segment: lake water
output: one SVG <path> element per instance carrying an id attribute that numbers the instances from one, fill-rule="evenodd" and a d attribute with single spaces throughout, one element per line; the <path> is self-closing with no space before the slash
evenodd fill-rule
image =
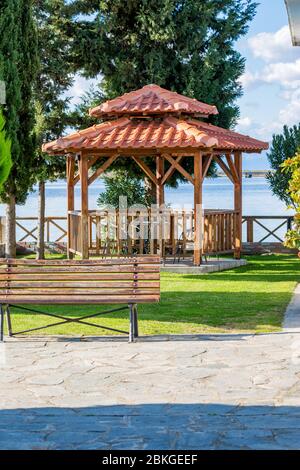
<path id="1" fill-rule="evenodd" d="M 287 210 L 284 204 L 274 196 L 268 186 L 268 184 L 264 178 L 243 179 L 243 215 L 260 215 L 264 216 L 271 215 L 288 215 L 294 213 L 290 210 Z M 206 179 L 204 186 L 204 194 L 203 201 L 205 209 L 233 209 L 233 185 L 225 178 L 217 178 L 215 179 Z M 65 216 L 67 211 L 66 204 L 66 181 L 53 182 L 46 185 L 46 216 Z M 176 189 L 166 188 L 166 203 L 171 204 L 171 207 L 180 209 L 184 207 L 189 210 L 192 206 L 193 200 L 193 188 L 191 184 L 182 184 Z M 17 215 L 20 217 L 37 216 L 37 210 L 38 204 L 37 197 L 37 193 L 34 192 L 29 195 L 26 205 L 17 207 Z M 92 184 L 89 190 L 89 205 L 90 209 L 97 209 L 96 201 L 99 194 L 103 191 L 104 187 L 102 181 Z M 75 199 L 76 209 L 80 209 L 80 188 L 77 184 L 75 192 Z M 279 225 L 279 221 L 271 221 L 267 223 L 270 228 L 274 228 Z M 256 226 L 256 238 L 262 236 L 264 231 Z M 0 215 L 4 215 L 4 206 L 0 204 Z M 284 234 L 284 229 L 278 233 Z"/>

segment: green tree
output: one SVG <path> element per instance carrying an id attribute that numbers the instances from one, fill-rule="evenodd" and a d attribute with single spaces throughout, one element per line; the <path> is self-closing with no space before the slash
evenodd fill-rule
<path id="1" fill-rule="evenodd" d="M 87 77 L 96 77 L 100 72 L 103 77 L 101 87 L 103 100 L 115 97 L 150 83 L 155 83 L 163 87 L 217 106 L 219 110 L 219 115 L 211 118 L 211 122 L 226 128 L 233 127 L 239 115 L 239 110 L 235 100 L 243 93 L 239 81 L 245 67 L 245 60 L 234 48 L 236 40 L 247 32 L 248 24 L 254 16 L 257 3 L 253 0 L 187 0 L 183 2 L 176 0 L 131 0 L 126 2 L 119 0 L 72 0 L 69 5 L 69 15 L 74 16 L 70 29 L 73 40 L 73 61 L 77 70 L 82 70 Z M 127 169 L 143 178 L 144 176 L 134 163 L 126 164 Z M 183 177 L 176 171 L 167 184 L 175 186 Z M 90 123 L 90 118 L 84 122 L 82 105 L 78 114 L 81 126 Z M 193 172 L 192 162 L 185 158 L 183 165 L 188 171 Z M 212 164 L 209 175 L 213 175 L 216 167 Z M 122 163 L 118 160 L 113 168 L 119 167 Z"/>
<path id="2" fill-rule="evenodd" d="M 288 206 L 294 206 L 294 202 L 289 191 L 289 186 L 292 174 L 292 170 L 286 167 L 284 172 L 282 172 L 282 164 L 288 159 L 292 158 L 296 153 L 298 148 L 300 148 L 300 124 L 292 127 L 284 126 L 282 134 L 273 135 L 272 144 L 269 152 L 267 155 L 272 171 L 267 174 L 267 179 L 273 193 Z"/>
<path id="3" fill-rule="evenodd" d="M 0 7 L 0 29 L 1 33 L 0 50 L 0 79 L 5 81 L 7 94 L 4 108 L 7 136 L 11 139 L 12 169 L 1 193 L 1 200 L 7 204 L 6 217 L 6 255 L 13 258 L 16 254 L 16 237 L 15 228 L 16 204 L 23 204 L 26 200 L 28 193 L 34 182 L 35 146 L 35 137 L 33 132 L 34 124 L 34 110 L 32 96 L 32 89 L 38 67 L 37 44 L 37 35 L 32 16 L 32 0 L 2 0 Z"/>
<path id="4" fill-rule="evenodd" d="M 128 207 L 138 204 L 147 207 L 150 205 L 145 189 L 140 179 L 124 169 L 118 169 L 108 175 L 104 175 L 103 179 L 105 187 L 105 191 L 99 195 L 97 202 L 100 207 L 111 205 L 117 209 L 119 206 L 119 198 L 126 195 Z"/>
<path id="5" fill-rule="evenodd" d="M 52 157 L 41 152 L 42 143 L 60 138 L 69 122 L 68 112 L 69 98 L 66 94 L 73 82 L 72 66 L 68 60 L 68 54 L 70 46 L 70 38 L 66 31 L 67 17 L 65 0 L 34 0 L 34 19 L 36 23 L 38 34 L 38 45 L 40 65 L 34 89 L 34 93 L 36 117 L 36 125 L 35 130 L 37 138 L 37 170 L 35 174 L 39 189 L 38 232 L 37 259 L 44 259 L 45 204 L 45 181 L 54 181 L 65 176 L 66 161 L 64 157 Z"/>
<path id="6" fill-rule="evenodd" d="M 87 76 L 94 77 L 102 72 L 104 97 L 111 98 L 151 83 L 176 91 L 217 106 L 220 112 L 219 116 L 214 117 L 214 122 L 224 127 L 231 127 L 236 121 L 239 111 L 235 101 L 243 93 L 238 79 L 244 71 L 245 60 L 234 48 L 235 41 L 247 32 L 248 24 L 254 16 L 257 4 L 252 0 L 187 0 L 183 2 L 176 0 L 133 0 L 126 2 L 119 0 L 75 0 L 70 2 L 70 14 L 73 14 L 73 58 L 77 69 L 82 69 Z M 81 13 L 88 16 L 77 16 Z"/>
<path id="7" fill-rule="evenodd" d="M 12 164 L 11 155 L 11 140 L 7 137 L 5 129 L 5 120 L 1 108 L 0 111 L 0 190 L 8 177 L 11 169 Z"/>
<path id="8" fill-rule="evenodd" d="M 281 165 L 283 173 L 287 173 L 290 177 L 289 183 L 287 191 L 290 197 L 294 207 L 296 211 L 293 224 L 293 228 L 287 232 L 285 239 L 285 246 L 298 249 L 300 253 L 300 151 L 298 151 L 294 157 L 288 159 Z"/>

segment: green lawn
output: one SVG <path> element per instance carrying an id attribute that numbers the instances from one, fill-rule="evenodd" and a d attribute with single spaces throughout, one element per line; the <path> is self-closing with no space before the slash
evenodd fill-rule
<path id="1" fill-rule="evenodd" d="M 184 275 L 163 273 L 161 281 L 161 300 L 160 304 L 143 305 L 139 307 L 139 320 L 140 334 L 178 334 L 201 333 L 256 332 L 256 333 L 278 331 L 281 327 L 284 312 L 297 282 L 300 282 L 300 263 L 295 255 L 274 255 L 270 256 L 248 257 L 249 265 L 234 270 L 206 275 Z M 25 313 L 12 309 L 14 330 L 19 330 L 39 326 L 48 322 L 50 318 Z M 69 324 L 42 331 L 41 334 L 89 334 L 93 335 L 104 334 L 111 334 L 110 332 L 76 324 Z M 107 306 L 49 306 L 42 308 L 50 312 L 59 312 L 66 316 L 72 317 L 107 309 Z M 126 311 L 115 314 L 111 314 L 94 321 L 106 326 L 128 330 L 128 316 Z"/>

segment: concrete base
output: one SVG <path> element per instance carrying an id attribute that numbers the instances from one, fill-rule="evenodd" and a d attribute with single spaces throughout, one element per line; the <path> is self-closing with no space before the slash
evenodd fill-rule
<path id="1" fill-rule="evenodd" d="M 200 266 L 193 266 L 193 261 L 190 257 L 190 259 L 181 260 L 179 264 L 177 261 L 174 265 L 171 259 L 166 260 L 165 264 L 161 266 L 161 272 L 171 272 L 181 274 L 204 274 L 222 271 L 237 268 L 248 264 L 245 259 L 238 260 L 232 259 L 209 259 Z"/>

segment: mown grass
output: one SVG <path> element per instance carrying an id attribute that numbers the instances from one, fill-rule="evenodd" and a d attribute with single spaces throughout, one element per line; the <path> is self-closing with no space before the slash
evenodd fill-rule
<path id="1" fill-rule="evenodd" d="M 253 332 L 258 333 L 274 332 L 281 329 L 284 312 L 290 300 L 296 283 L 300 281 L 300 261 L 293 255 L 273 255 L 269 256 L 248 257 L 248 265 L 234 270 L 206 275 L 186 275 L 166 273 L 162 273 L 161 280 L 161 302 L 157 304 L 143 305 L 139 306 L 139 321 L 140 335 L 166 334 L 219 333 Z M 40 334 L 79 335 L 93 335 L 112 334 L 110 332 L 72 323 L 67 325 L 56 326 L 48 330 L 43 330 Z M 21 312 L 13 308 L 12 313 L 13 326 L 15 331 L 40 326 L 49 322 L 49 318 L 34 314 Z M 108 306 L 54 306 L 48 305 L 41 308 L 52 313 L 58 312 L 68 317 L 79 317 L 86 314 L 108 309 Z M 128 315 L 126 311 L 108 315 L 92 321 L 102 325 L 128 331 Z"/>

